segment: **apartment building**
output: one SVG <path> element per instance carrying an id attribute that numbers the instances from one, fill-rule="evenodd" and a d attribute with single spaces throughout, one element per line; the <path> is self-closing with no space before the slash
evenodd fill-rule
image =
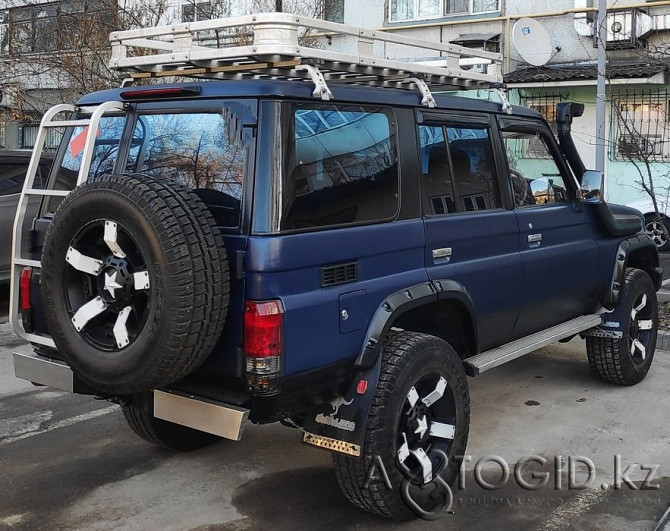
<path id="1" fill-rule="evenodd" d="M 534 107 L 552 122 L 556 103 L 567 99 L 585 103 L 585 116 L 574 124 L 578 147 L 588 167 L 594 166 L 596 81 L 595 9 L 592 0 L 556 0 L 550 4 L 536 0 L 309 0 L 65 0 L 54 1 L 0 0 L 0 147 L 30 147 L 36 131 L 36 120 L 49 104 L 76 99 L 78 93 L 116 84 L 115 74 L 99 69 L 104 60 L 93 63 L 98 70 L 76 77 L 66 63 L 80 51 L 81 42 L 73 42 L 72 35 L 81 35 L 83 21 L 97 21 L 97 28 L 148 26 L 176 21 L 184 22 L 281 9 L 369 28 L 381 28 L 404 35 L 502 53 L 504 58 L 502 66 L 511 101 Z M 608 90 L 608 113 L 606 125 L 608 200 L 625 204 L 644 195 L 639 185 L 640 171 L 651 171 L 664 190 L 669 172 L 670 136 L 668 114 L 668 45 L 670 41 L 670 1 L 647 1 L 618 0 L 609 6 L 607 18 Z M 513 40 L 514 26 L 528 17 L 542 26 L 548 37 L 549 50 L 542 64 L 530 64 Z M 387 56 L 415 60 L 439 60 L 428 53 L 423 57 L 403 57 L 403 52 L 390 46 L 385 51 Z M 345 39 L 324 41 L 324 46 L 345 51 L 353 44 Z M 92 41 L 101 48 L 85 43 L 91 53 L 106 57 L 105 38 Z M 463 59 L 465 68 L 484 69 L 492 67 L 485 62 Z M 531 148 L 519 156 L 534 158 L 542 155 Z M 485 98 L 497 97 L 483 91 L 474 96 Z"/>

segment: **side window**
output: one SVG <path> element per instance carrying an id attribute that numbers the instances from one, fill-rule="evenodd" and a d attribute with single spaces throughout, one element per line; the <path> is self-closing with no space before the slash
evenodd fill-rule
<path id="1" fill-rule="evenodd" d="M 21 192 L 28 167 L 27 161 L 25 164 L 21 163 L 5 163 L 0 166 L 0 197 L 9 195 L 18 194 Z"/>
<path id="2" fill-rule="evenodd" d="M 496 209 L 502 207 L 488 127 L 479 128 L 445 125 L 420 125 L 419 134 L 422 174 L 423 215 L 436 215 L 479 210 Z"/>
<path id="3" fill-rule="evenodd" d="M 506 150 L 510 177 L 515 204 L 518 207 L 552 204 L 569 201 L 569 193 L 560 170 L 547 143 L 545 136 L 538 132 L 529 132 L 519 129 L 518 131 L 508 130 L 503 132 L 503 138 Z M 535 159 L 519 157 L 518 153 L 523 153 L 529 145 L 533 146 L 534 152 L 540 155 Z"/>
<path id="4" fill-rule="evenodd" d="M 284 152 L 285 168 L 281 189 L 282 203 L 280 230 L 296 230 L 388 220 L 394 218 L 399 208 L 398 171 L 395 131 L 389 110 L 356 106 L 319 106 L 311 104 L 294 106 L 289 125 L 292 130 L 289 134 L 293 141 Z"/>

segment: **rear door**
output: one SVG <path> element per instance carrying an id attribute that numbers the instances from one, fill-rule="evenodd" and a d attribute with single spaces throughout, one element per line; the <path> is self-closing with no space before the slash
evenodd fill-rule
<path id="1" fill-rule="evenodd" d="M 597 299 L 597 249 L 594 237 L 595 220 L 590 209 L 585 209 L 577 197 L 577 185 L 559 153 L 557 146 L 546 124 L 538 120 L 504 117 L 501 121 L 502 136 L 507 158 L 507 172 L 515 203 L 519 229 L 519 245 L 523 265 L 522 306 L 513 335 L 520 337 L 565 321 L 593 310 Z"/>
<path id="2" fill-rule="evenodd" d="M 430 279 L 452 280 L 462 285 L 473 302 L 479 328 L 481 350 L 485 350 L 509 340 L 517 318 L 521 285 L 521 261 L 518 245 L 518 226 L 508 193 L 501 178 L 501 155 L 495 144 L 496 130 L 488 114 L 425 113 L 418 129 L 421 160 L 422 203 L 426 239 L 425 264 Z"/>

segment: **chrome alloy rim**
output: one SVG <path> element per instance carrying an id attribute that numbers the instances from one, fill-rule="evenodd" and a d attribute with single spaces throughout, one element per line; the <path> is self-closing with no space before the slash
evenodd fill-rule
<path id="1" fill-rule="evenodd" d="M 453 393 L 444 378 L 438 374 L 429 374 L 421 378 L 411 387 L 404 400 L 398 426 L 397 457 L 400 470 L 412 483 L 420 485 L 430 483 L 446 466 L 455 435 L 456 413 Z"/>
<path id="2" fill-rule="evenodd" d="M 653 220 L 645 225 L 645 231 L 652 239 L 657 247 L 661 247 L 665 245 L 668 241 L 664 233 L 662 225 L 663 221 L 659 220 Z"/>
<path id="3" fill-rule="evenodd" d="M 642 294 L 637 299 L 631 311 L 629 330 L 629 351 L 634 361 L 639 364 L 644 363 L 647 357 L 647 349 L 653 328 L 653 309 L 646 294 Z"/>
<path id="4" fill-rule="evenodd" d="M 80 230 L 70 243 L 65 260 L 70 267 L 66 267 L 64 284 L 71 321 L 75 328 L 88 343 L 103 351 L 117 351 L 128 347 L 138 336 L 145 324 L 149 308 L 150 278 L 147 261 L 135 238 L 122 225 L 110 220 L 98 220 L 88 224 Z"/>

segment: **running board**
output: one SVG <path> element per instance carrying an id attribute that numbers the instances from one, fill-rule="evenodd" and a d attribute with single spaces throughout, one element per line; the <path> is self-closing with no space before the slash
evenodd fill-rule
<path id="1" fill-rule="evenodd" d="M 470 376 L 474 376 L 551 344 L 597 326 L 601 325 L 601 314 L 594 314 L 580 317 L 541 331 L 466 359 L 464 363 L 466 373 Z"/>

